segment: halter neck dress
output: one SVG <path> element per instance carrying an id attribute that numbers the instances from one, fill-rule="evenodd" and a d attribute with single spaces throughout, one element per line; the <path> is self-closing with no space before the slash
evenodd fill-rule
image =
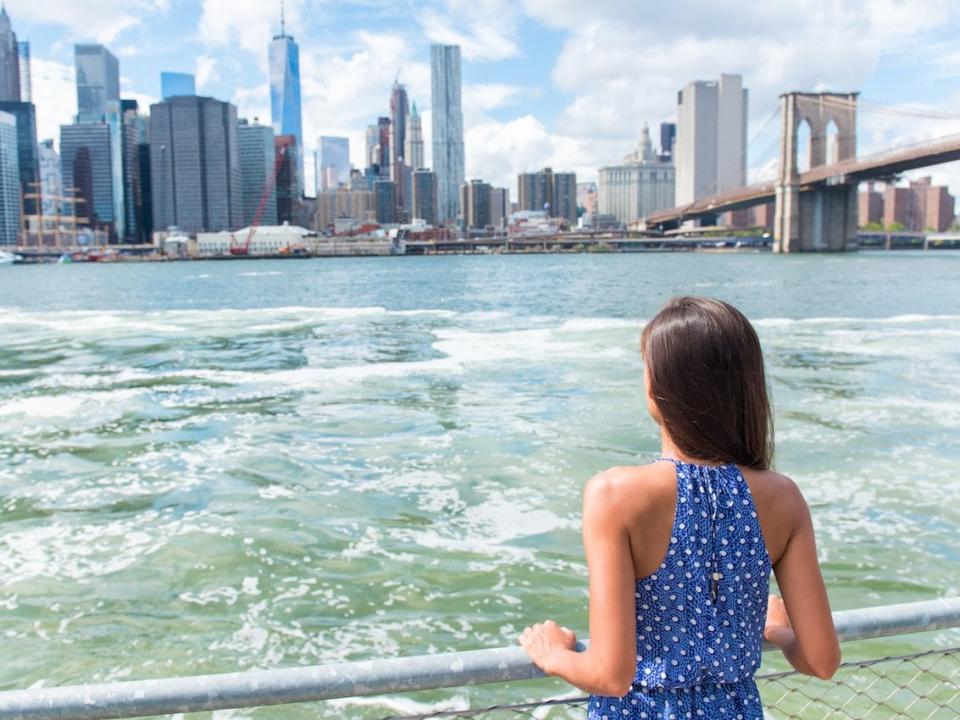
<path id="1" fill-rule="evenodd" d="M 588 705 L 589 720 L 712 720 L 716 719 L 749 720 L 764 718 L 754 675 L 760 665 L 763 628 L 765 624 L 771 562 L 767 552 L 750 489 L 737 465 L 704 466 L 663 458 L 676 466 L 676 509 L 668 551 L 655 573 L 636 581 L 635 592 L 637 667 L 631 688 L 623 698 L 591 696 Z"/>

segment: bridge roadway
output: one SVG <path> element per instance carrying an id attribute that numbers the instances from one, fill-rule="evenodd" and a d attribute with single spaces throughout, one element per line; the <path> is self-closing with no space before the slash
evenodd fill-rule
<path id="1" fill-rule="evenodd" d="M 865 180 L 888 177 L 910 170 L 953 161 L 960 160 L 960 134 L 942 138 L 859 158 L 853 158 L 836 163 L 820 166 L 799 174 L 798 183 L 802 191 L 821 185 L 856 184 Z M 646 218 L 647 227 L 661 226 L 767 203 L 775 201 L 777 181 L 771 181 L 738 188 L 701 199 L 687 205 L 655 212 Z"/>

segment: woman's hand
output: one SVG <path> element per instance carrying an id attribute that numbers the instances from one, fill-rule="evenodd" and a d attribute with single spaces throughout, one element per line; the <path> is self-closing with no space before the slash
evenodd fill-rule
<path id="1" fill-rule="evenodd" d="M 794 634 L 791 622 L 782 599 L 772 593 L 768 597 L 768 606 L 763 638 L 780 647 L 793 638 Z"/>
<path id="2" fill-rule="evenodd" d="M 519 642 L 535 664 L 548 674 L 551 674 L 551 657 L 557 650 L 574 650 L 576 646 L 576 636 L 572 631 L 551 620 L 546 621 L 526 628 L 519 636 Z"/>

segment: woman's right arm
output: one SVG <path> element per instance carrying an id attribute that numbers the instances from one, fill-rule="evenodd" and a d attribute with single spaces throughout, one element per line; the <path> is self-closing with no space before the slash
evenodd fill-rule
<path id="1" fill-rule="evenodd" d="M 818 562 L 812 521 L 808 507 L 798 488 L 791 480 L 791 493 L 790 504 L 795 508 L 792 533 L 782 554 L 773 568 L 782 596 L 782 602 L 773 595 L 770 599 L 764 637 L 780 648 L 792 666 L 799 672 L 825 679 L 832 677 L 840 662 L 840 651 L 826 590 Z"/>

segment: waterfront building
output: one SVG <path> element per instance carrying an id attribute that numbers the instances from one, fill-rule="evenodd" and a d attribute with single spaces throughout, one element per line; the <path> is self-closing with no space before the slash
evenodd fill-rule
<path id="1" fill-rule="evenodd" d="M 521 173 L 518 177 L 518 210 L 536 212 L 543 211 L 550 217 L 564 218 L 572 223 L 576 223 L 577 211 L 577 185 L 575 173 L 554 173 L 550 167 L 533 173 Z"/>
<path id="2" fill-rule="evenodd" d="M 240 119 L 237 134 L 240 170 L 240 183 L 242 202 L 241 225 L 252 225 L 267 187 L 271 190 L 264 203 L 258 224 L 271 225 L 278 225 L 277 202 L 277 191 L 274 175 L 276 161 L 275 136 L 271 126 L 259 124 L 255 119 L 252 125 L 245 119 Z"/>
<path id="3" fill-rule="evenodd" d="M 373 192 L 366 190 L 352 190 L 345 187 L 333 189 L 324 190 L 317 194 L 316 212 L 313 226 L 319 231 L 333 231 L 338 221 L 353 220 L 358 225 L 376 220 L 376 213 Z"/>
<path id="4" fill-rule="evenodd" d="M 656 211 L 674 206 L 675 176 L 674 165 L 656 154 L 651 140 L 648 126 L 644 124 L 641 133 L 641 138 L 638 150 L 625 157 L 622 164 L 600 168 L 597 201 L 599 215 L 613 215 L 620 224 L 627 225 L 646 217 Z"/>
<path id="5" fill-rule="evenodd" d="M 296 223 L 301 197 L 299 192 L 298 177 L 298 161 L 299 155 L 296 136 L 291 135 L 281 135 L 274 138 L 276 170 L 276 190 L 277 224 Z"/>
<path id="6" fill-rule="evenodd" d="M 21 192 L 23 196 L 23 210 L 27 215 L 38 214 L 40 208 L 36 199 L 27 199 L 27 195 L 36 195 L 40 193 L 40 176 L 37 134 L 36 109 L 33 103 L 16 101 L 0 101 L 0 111 L 8 113 L 14 116 L 17 126 L 19 175 Z"/>
<path id="7" fill-rule="evenodd" d="M 433 44 L 431 48 L 431 89 L 433 166 L 437 183 L 437 222 L 442 223 L 454 220 L 459 216 L 459 189 L 465 179 L 465 159 L 463 121 L 461 97 L 461 59 L 459 46 Z"/>
<path id="8" fill-rule="evenodd" d="M 414 101 L 411 106 L 408 123 L 406 142 L 406 146 L 404 154 L 405 161 L 408 167 L 416 169 L 421 168 L 425 166 L 424 155 L 424 144 L 422 132 L 422 121 Z"/>
<path id="9" fill-rule="evenodd" d="M 78 44 L 74 47 L 78 109 L 78 122 L 85 123 L 103 122 L 108 109 L 108 103 L 113 102 L 119 103 L 120 97 L 119 63 L 116 57 L 101 44 Z"/>
<path id="10" fill-rule="evenodd" d="M 350 182 L 351 169 L 349 149 L 349 139 L 345 137 L 321 136 L 318 142 L 318 151 L 315 164 L 317 169 L 316 190 L 318 194 L 323 190 L 335 189 L 341 185 L 346 185 Z"/>
<path id="11" fill-rule="evenodd" d="M 858 192 L 858 226 L 863 227 L 869 225 L 883 224 L 884 218 L 884 194 L 876 189 L 873 181 L 869 181 L 865 190 Z"/>
<path id="12" fill-rule="evenodd" d="M 676 123 L 664 122 L 660 122 L 660 150 L 659 157 L 662 162 L 671 162 L 673 158 L 673 151 L 676 135 L 677 127 Z"/>
<path id="13" fill-rule="evenodd" d="M 114 181 L 112 156 L 111 129 L 105 122 L 68 124 L 60 127 L 61 182 L 65 195 L 77 198 L 75 206 L 63 208 L 68 212 L 75 209 L 79 225 L 106 231 L 109 236 L 116 237 L 116 207 L 114 201 Z"/>
<path id="14" fill-rule="evenodd" d="M 60 156 L 55 147 L 54 139 L 45 139 L 38 144 L 38 162 L 40 177 L 42 199 L 41 204 L 41 214 L 48 216 L 53 216 L 59 213 L 62 205 L 58 199 L 62 194 Z"/>
<path id="15" fill-rule="evenodd" d="M 377 179 L 373 185 L 373 192 L 375 207 L 376 221 L 381 224 L 392 224 L 397 222 L 396 213 L 396 187 L 394 182 L 386 179 Z"/>
<path id="16" fill-rule="evenodd" d="M 18 41 L 18 67 L 20 91 L 20 100 L 23 102 L 32 102 L 32 81 L 31 58 L 30 43 L 27 41 Z"/>
<path id="17" fill-rule="evenodd" d="M 460 203 L 462 210 L 465 228 L 481 229 L 491 225 L 491 185 L 478 179 L 474 179 L 461 186 Z"/>
<path id="18" fill-rule="evenodd" d="M 718 81 L 698 81 L 688 84 L 678 95 L 678 118 L 673 158 L 676 168 L 676 182 L 675 199 L 677 205 L 689 204 L 700 198 L 743 186 L 746 182 L 746 142 L 748 111 L 748 91 L 742 85 L 742 76 L 723 74 Z"/>
<path id="19" fill-rule="evenodd" d="M 9 113 L 0 111 L 0 245 L 18 245 L 21 220 L 19 154 L 16 117 Z"/>
<path id="20" fill-rule="evenodd" d="M 412 172 L 412 218 L 422 220 L 429 225 L 437 225 L 437 183 L 435 173 L 428 169 L 421 167 Z"/>
<path id="21" fill-rule="evenodd" d="M 954 221 L 955 201 L 946 186 L 933 186 L 930 176 L 909 182 L 908 187 L 898 187 L 891 184 L 886 187 L 883 198 L 883 221 L 886 228 L 901 226 L 908 231 L 917 232 L 931 231 L 942 232 L 950 228 Z"/>
<path id="22" fill-rule="evenodd" d="M 19 47 L 16 36 L 12 28 L 12 24 L 4 5 L 0 5 L 0 101 L 21 102 Z"/>
<path id="23" fill-rule="evenodd" d="M 495 187 L 490 189 L 490 217 L 489 224 L 498 229 L 503 229 L 507 226 L 511 210 L 510 192 L 508 188 L 497 188 Z"/>
<path id="24" fill-rule="evenodd" d="M 249 238 L 250 242 L 246 249 L 250 256 L 289 254 L 296 251 L 309 251 L 313 249 L 313 233 L 306 229 L 296 225 L 288 224 L 275 226 L 244 227 L 233 232 L 224 231 L 203 233 L 198 233 L 196 240 L 196 252 L 199 257 L 228 257 L 232 247 L 244 246 Z"/>
<path id="25" fill-rule="evenodd" d="M 188 233 L 236 229 L 241 225 L 242 205 L 237 131 L 238 127 L 236 108 L 232 104 L 205 97 L 171 97 L 151 106 L 149 129 L 154 227 L 162 229 L 173 225 Z"/>
<path id="26" fill-rule="evenodd" d="M 163 101 L 175 96 L 192 96 L 196 95 L 195 76 L 187 73 L 165 71 L 161 73 L 161 94 Z"/>
<path id="27" fill-rule="evenodd" d="M 298 196 L 303 195 L 303 181 L 304 175 L 299 48 L 293 37 L 285 33 L 285 19 L 281 13 L 281 33 L 274 37 L 269 49 L 270 73 L 270 91 L 273 129 L 276 136 L 293 136 L 298 155 L 296 163 Z"/>

